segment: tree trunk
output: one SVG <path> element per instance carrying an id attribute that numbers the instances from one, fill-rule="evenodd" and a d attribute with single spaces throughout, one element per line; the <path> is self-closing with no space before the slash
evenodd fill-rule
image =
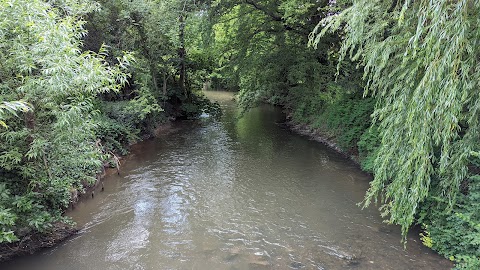
<path id="1" fill-rule="evenodd" d="M 138 14 L 134 13 L 133 14 L 133 18 L 138 22 L 136 25 L 140 37 L 141 43 L 141 47 L 143 51 L 143 53 L 147 58 L 148 64 L 149 62 L 150 72 L 152 79 L 153 88 L 155 89 L 155 92 L 159 92 L 159 89 L 156 76 L 157 74 L 157 70 L 155 61 L 151 51 L 148 47 L 147 44 L 148 41 L 143 24 L 139 22 L 141 22 L 141 18 Z"/>
<path id="2" fill-rule="evenodd" d="M 186 99 L 189 100 L 189 94 L 186 85 L 186 65 L 185 60 L 186 62 L 185 35 L 185 17 L 182 13 L 179 18 L 179 22 L 180 24 L 179 29 L 179 33 L 180 47 L 178 50 L 178 55 L 180 60 L 179 67 L 180 82 L 179 82 L 181 90 L 183 91 Z"/>
<path id="3" fill-rule="evenodd" d="M 163 107 L 165 107 L 165 105 L 167 98 L 167 73 L 165 70 L 163 73 L 163 84 L 162 88 L 163 96 Z"/>

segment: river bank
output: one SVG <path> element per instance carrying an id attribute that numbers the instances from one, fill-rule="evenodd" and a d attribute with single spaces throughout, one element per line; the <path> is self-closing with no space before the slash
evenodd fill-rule
<path id="1" fill-rule="evenodd" d="M 53 225 L 52 233 L 44 234 L 31 234 L 27 235 L 17 242 L 12 243 L 8 243 L 0 245 L 0 262 L 4 262 L 12 259 L 19 256 L 30 255 L 43 249 L 52 247 L 64 241 L 64 240 L 78 232 L 78 229 L 66 223 L 58 222 Z"/>
<path id="2" fill-rule="evenodd" d="M 298 123 L 288 120 L 285 124 L 288 128 L 296 133 L 307 137 L 312 140 L 322 143 L 351 161 L 356 164 L 360 168 L 359 156 L 348 152 L 341 148 L 336 141 L 334 136 L 329 135 L 328 133 L 321 129 L 317 129 L 310 126 L 306 124 L 302 124 Z"/>
<path id="3" fill-rule="evenodd" d="M 54 223 L 49 231 L 45 233 L 36 232 L 32 234 L 27 234 L 18 241 L 11 243 L 0 244 L 0 262 L 5 262 L 20 256 L 31 255 L 44 249 L 53 247 L 60 244 L 71 237 L 78 233 L 79 229 L 76 225 L 68 222 L 59 221 Z M 103 164 L 103 168 L 95 175 L 96 180 L 94 184 L 89 185 L 85 183 L 82 190 L 72 189 L 69 207 L 64 209 L 64 215 L 68 215 L 69 211 L 72 211 L 80 202 L 94 198 L 96 193 L 103 191 L 103 180 L 111 174 L 121 174 L 121 166 L 135 155 L 130 153 L 122 156 L 114 156 L 114 162 L 117 166 L 111 168 L 110 162 L 106 161 Z M 152 132 L 141 135 L 137 141 L 127 146 L 130 150 L 135 148 L 139 143 L 168 133 L 173 130 L 171 120 L 157 126 Z"/>

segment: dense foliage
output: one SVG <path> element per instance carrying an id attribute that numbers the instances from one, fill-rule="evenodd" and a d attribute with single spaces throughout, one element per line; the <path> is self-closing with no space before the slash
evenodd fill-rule
<path id="1" fill-rule="evenodd" d="M 292 123 L 318 129 L 348 153 L 358 157 L 363 169 L 375 175 L 363 205 L 379 200 L 383 216 L 390 222 L 401 225 L 404 235 L 415 221 L 423 225 L 423 240 L 425 244 L 459 263 L 458 267 L 471 268 L 478 266 L 480 237 L 478 155 L 480 97 L 478 93 L 479 71 L 480 2 L 469 0 L 452 1 L 374 0 L 335 1 L 321 0 L 204 0 L 48 0 L 7 0 L 0 3 L 0 243 L 13 242 L 26 235 L 49 230 L 78 192 L 95 182 L 95 175 L 109 159 L 128 152 L 128 145 L 152 133 L 157 125 L 171 119 L 189 119 L 219 108 L 198 94 L 201 89 L 225 89 L 238 92 L 237 101 L 245 110 L 263 101 L 282 106 Z"/>
<path id="2" fill-rule="evenodd" d="M 215 16 L 213 20 L 214 50 L 217 54 L 217 67 L 212 75 L 212 79 L 217 87 L 221 87 L 239 90 L 239 102 L 246 108 L 253 106 L 260 101 L 268 101 L 275 104 L 287 104 L 300 110 L 293 116 L 302 118 L 320 109 L 320 100 L 332 99 L 332 93 L 337 90 L 332 82 L 334 78 L 335 62 L 329 61 L 328 49 L 322 50 L 315 50 L 306 48 L 309 33 L 320 19 L 322 15 L 317 12 L 318 5 L 317 1 L 227 1 L 214 1 L 211 13 Z M 325 42 L 335 42 L 333 37 Z M 313 100 L 309 105 L 305 99 Z"/>
<path id="3" fill-rule="evenodd" d="M 34 231 L 42 232 L 48 229 L 52 222 L 59 218 L 58 211 L 70 201 L 72 188 L 78 188 L 84 182 L 92 182 L 93 174 L 101 165 L 101 151 L 95 147 L 94 98 L 99 93 L 118 90 L 127 79 L 127 75 L 117 66 L 107 65 L 103 55 L 90 52 L 82 52 L 80 39 L 85 34 L 80 16 L 97 6 L 73 2 L 71 3 L 15 0 L 17 1 L 2 1 L 0 11 L 0 59 L 0 96 L 6 100 L 24 99 L 34 108 L 20 117 L 2 115 L 8 124 L 8 128 L 1 129 L 0 162 L 0 175 L 2 179 L 0 186 L 0 223 L 1 227 L 0 242 L 10 242 Z M 120 59 L 122 66 L 128 62 L 128 58 Z"/>
<path id="4" fill-rule="evenodd" d="M 478 246 L 478 229 L 479 220 L 474 211 L 475 202 L 467 198 L 478 197 L 474 182 L 467 181 L 470 168 L 475 167 L 471 162 L 471 158 L 478 155 L 480 98 L 478 92 L 480 72 L 478 68 L 480 32 L 480 2 L 471 0 L 453 1 L 398 1 L 386 0 L 376 1 L 356 0 L 352 6 L 322 21 L 313 32 L 320 33 L 312 36 L 313 45 L 319 44 L 327 32 L 341 29 L 344 38 L 340 52 L 341 60 L 348 56 L 363 65 L 366 83 L 365 94 L 376 97 L 377 102 L 373 117 L 374 123 L 378 126 L 381 140 L 373 168 L 375 177 L 367 194 L 365 206 L 381 197 L 383 215 L 392 223 L 400 224 L 404 234 L 415 220 L 422 203 L 428 201 L 429 207 L 423 210 L 423 215 L 434 215 L 428 230 L 431 234 L 434 247 L 445 255 L 464 254 L 478 257 L 478 250 L 466 247 L 471 244 Z M 455 241 L 444 241 L 454 235 L 458 236 L 462 244 L 454 246 Z M 467 195 L 461 193 L 462 184 L 471 189 L 463 190 Z M 453 234 L 454 229 L 465 228 Z M 452 232 L 446 237 L 445 231 Z"/>
<path id="5" fill-rule="evenodd" d="M 151 133 L 156 126 L 170 117 L 196 117 L 205 109 L 217 109 L 204 98 L 195 94 L 189 84 L 186 66 L 187 52 L 177 52 L 183 48 L 187 31 L 183 29 L 187 16 L 198 6 L 182 1 L 103 1 L 95 2 L 87 0 L 51 1 L 8 0 L 0 2 L 0 236 L 0 243 L 14 242 L 38 233 L 47 233 L 57 221 L 63 221 L 62 213 L 87 187 L 97 181 L 96 175 L 111 157 L 118 167 L 117 155 L 126 153 L 128 145 Z M 160 90 L 159 79 L 163 79 Z"/>
<path id="6" fill-rule="evenodd" d="M 468 178 L 468 191 L 458 195 L 458 200 L 451 211 L 445 211 L 448 205 L 447 201 L 436 198 L 429 197 L 422 207 L 421 211 L 420 220 L 423 224 L 425 232 L 422 235 L 422 240 L 426 246 L 430 247 L 451 260 L 458 262 L 457 269 L 480 269 L 480 263 L 480 175 L 474 175 Z"/>
<path id="7" fill-rule="evenodd" d="M 377 134 L 369 131 L 370 123 L 370 115 L 373 111 L 374 99 L 362 99 L 362 89 L 361 74 L 352 63 L 344 61 L 337 75 L 338 50 L 341 41 L 339 35 L 329 35 L 322 38 L 316 49 L 306 47 L 310 33 L 321 20 L 333 12 L 330 1 L 291 0 L 287 1 L 237 1 L 219 0 L 213 2 L 209 13 L 212 26 L 210 53 L 215 55 L 215 67 L 208 77 L 214 87 L 238 90 L 238 102 L 245 110 L 261 102 L 280 105 L 284 108 L 293 124 L 305 124 L 311 127 L 321 129 L 349 153 L 355 154 L 359 151 L 357 143 L 364 137 L 361 155 L 363 160 L 367 160 L 371 170 L 371 159 L 378 143 Z"/>
<path id="8" fill-rule="evenodd" d="M 460 184 L 467 174 L 468 159 L 475 150 L 478 139 L 478 77 L 476 49 L 478 42 L 478 13 L 480 5 L 471 1 L 431 1 L 355 1 L 353 5 L 338 15 L 329 17 L 321 25 L 328 23 L 320 35 L 314 40 L 315 45 L 329 28 L 338 29 L 342 23 L 348 24 L 343 28 L 346 33 L 341 52 L 343 58 L 348 52 L 352 58 L 361 60 L 364 67 L 367 83 L 366 92 L 379 98 L 374 117 L 380 126 L 382 141 L 375 167 L 375 179 L 372 183 L 366 203 L 383 193 L 384 214 L 390 216 L 390 222 L 400 224 L 405 232 L 412 223 L 419 204 L 428 196 L 441 196 L 448 199 L 450 206 L 454 205 Z M 438 190 L 430 190 L 434 173 L 438 182 Z"/>

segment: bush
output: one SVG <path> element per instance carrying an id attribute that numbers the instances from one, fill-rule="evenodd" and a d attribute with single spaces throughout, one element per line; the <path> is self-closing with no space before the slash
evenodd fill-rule
<path id="1" fill-rule="evenodd" d="M 337 140 L 340 146 L 341 147 L 346 150 L 350 150 L 355 149 L 362 136 L 369 127 L 371 123 L 370 116 L 373 111 L 374 103 L 374 99 L 358 97 L 355 95 L 347 96 L 333 103 L 327 107 L 321 118 L 323 123 L 330 129 L 334 129 L 337 136 Z"/>
<path id="2" fill-rule="evenodd" d="M 435 198 L 429 198 L 427 202 L 423 205 L 419 221 L 423 223 L 424 232 L 422 236 L 423 243 L 447 258 L 457 262 L 456 269 L 480 269 L 480 175 L 474 175 L 468 179 L 465 184 L 468 185 L 468 192 L 459 194 L 458 202 L 451 211 L 439 210 L 440 209 L 446 209 L 446 203 Z"/>
<path id="3" fill-rule="evenodd" d="M 137 141 L 141 135 L 147 135 L 151 133 L 155 126 L 167 120 L 162 110 L 152 96 L 146 95 L 140 95 L 133 99 L 128 101 L 102 102 L 98 102 L 97 107 L 100 112 L 99 116 L 95 119 L 96 125 L 95 133 L 98 139 L 100 139 L 103 147 L 106 152 L 112 151 L 124 155 L 128 153 L 127 146 Z"/>
<path id="4" fill-rule="evenodd" d="M 202 113 L 206 113 L 212 116 L 216 117 L 220 115 L 221 113 L 220 105 L 216 102 L 212 102 L 204 96 L 200 94 L 194 94 L 193 92 L 192 97 L 190 102 L 183 102 L 180 107 L 181 111 L 180 116 L 181 118 L 190 119 L 195 119 L 199 117 Z"/>
<path id="5" fill-rule="evenodd" d="M 373 126 L 364 131 L 364 132 L 361 136 L 357 144 L 358 147 L 359 157 L 362 169 L 367 172 L 372 173 L 374 166 L 374 162 L 377 155 L 377 152 L 381 142 L 379 135 L 379 129 L 375 126 Z"/>
<path id="6" fill-rule="evenodd" d="M 101 141 L 102 145 L 106 152 L 112 151 L 124 155 L 128 153 L 127 146 L 136 141 L 138 137 L 139 130 L 131 125 L 126 125 L 125 122 L 121 122 L 121 119 L 115 119 L 102 115 L 97 120 L 97 127 L 96 132 L 97 136 Z"/>

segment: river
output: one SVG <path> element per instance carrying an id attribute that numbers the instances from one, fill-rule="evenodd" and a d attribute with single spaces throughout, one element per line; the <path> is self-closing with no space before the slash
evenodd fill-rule
<path id="1" fill-rule="evenodd" d="M 383 224 L 376 207 L 362 210 L 358 205 L 368 187 L 370 178 L 348 160 L 321 144 L 295 134 L 279 125 L 284 120 L 280 110 L 270 106 L 262 106 L 252 110 L 240 118 L 230 93 L 208 92 L 209 98 L 219 101 L 225 114 L 218 120 L 207 118 L 177 123 L 167 132 L 135 146 L 130 157 L 123 163 L 121 175 L 113 174 L 104 179 L 105 192 L 97 191 L 95 198 L 82 201 L 70 215 L 80 226 L 80 232 L 57 247 L 1 265 L 1 269 L 50 269 L 80 270 L 93 269 L 103 270 L 126 269 L 215 269 L 449 269 L 453 265 L 422 245 L 415 230 L 409 234 L 406 250 L 401 242 L 400 228 Z"/>

